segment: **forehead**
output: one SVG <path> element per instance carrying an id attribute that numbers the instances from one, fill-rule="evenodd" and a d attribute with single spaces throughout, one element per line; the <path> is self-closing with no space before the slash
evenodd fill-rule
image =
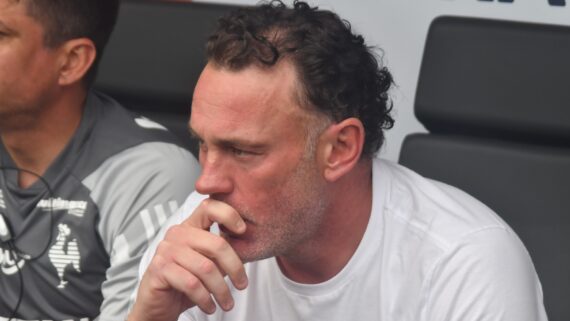
<path id="1" fill-rule="evenodd" d="M 41 25 L 34 16 L 30 14 L 29 6 L 30 4 L 28 0 L 0 0 L 0 22 L 4 23 L 17 28 L 25 28 L 30 25 L 34 25 L 34 28 L 41 27 Z"/>
<path id="2" fill-rule="evenodd" d="M 239 71 L 233 71 L 211 65 L 207 65 L 200 77 L 195 89 L 192 107 L 191 122 L 191 128 L 199 130 L 201 126 L 213 127 L 221 122 L 226 129 L 235 129 L 249 125 L 258 125 L 259 128 L 282 125 L 288 122 L 297 122 L 303 118 L 307 117 L 307 111 L 300 107 L 298 96 L 298 79 L 294 67 L 287 62 L 282 62 L 271 68 L 249 67 Z"/>
<path id="3" fill-rule="evenodd" d="M 14 9 L 18 8 L 19 9 L 26 9 L 27 7 L 25 5 L 27 1 L 23 0 L 0 0 L 0 10 Z"/>

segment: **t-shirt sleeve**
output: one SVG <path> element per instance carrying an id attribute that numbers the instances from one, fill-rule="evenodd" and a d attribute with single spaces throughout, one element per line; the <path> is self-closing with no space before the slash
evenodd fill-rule
<path id="1" fill-rule="evenodd" d="M 149 243 L 169 217 L 174 213 L 194 188 L 194 183 L 199 174 L 199 166 L 196 160 L 188 151 L 171 144 L 153 142 L 140 145 L 126 150 L 110 158 L 96 171 L 85 180 L 85 185 L 91 189 L 91 197 L 99 208 L 100 218 L 98 229 L 103 245 L 110 257 L 110 266 L 106 273 L 106 279 L 102 285 L 103 302 L 101 306 L 98 321 L 125 320 L 133 291 L 137 283 L 139 262 Z"/>
<path id="2" fill-rule="evenodd" d="M 538 278 L 529 255 L 522 243 L 512 230 L 494 227 L 475 232 L 463 238 L 460 244 L 448 250 L 446 255 L 436 264 L 426 285 L 428 289 L 423 320 L 472 321 L 547 321 L 544 309 L 542 291 Z"/>

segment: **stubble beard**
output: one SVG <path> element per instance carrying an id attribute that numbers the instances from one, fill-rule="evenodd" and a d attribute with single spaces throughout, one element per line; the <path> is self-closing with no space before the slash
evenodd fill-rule
<path id="1" fill-rule="evenodd" d="M 272 207 L 266 210 L 274 219 L 269 222 L 257 222 L 254 218 L 250 223 L 255 230 L 255 234 L 246 247 L 234 248 L 242 262 L 252 262 L 276 256 L 286 256 L 293 255 L 306 242 L 316 235 L 325 218 L 326 206 L 326 201 L 324 197 L 322 182 L 319 182 L 314 162 L 309 159 L 303 159 L 283 188 L 284 195 L 277 197 Z M 241 206 L 234 206 L 240 215 L 247 220 L 256 217 L 248 208 Z M 231 245 L 233 240 L 227 235 L 223 235 Z"/>

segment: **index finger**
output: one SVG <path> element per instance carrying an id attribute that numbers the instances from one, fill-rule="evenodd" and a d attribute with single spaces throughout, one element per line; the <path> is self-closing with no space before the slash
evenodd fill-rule
<path id="1" fill-rule="evenodd" d="M 248 286 L 247 276 L 242 262 L 237 254 L 226 240 L 218 235 L 208 233 L 200 235 L 201 237 L 191 238 L 186 241 L 188 246 L 199 251 L 216 262 L 222 272 L 228 275 L 235 287 L 239 289 L 243 289 Z M 237 234 L 241 234 L 245 232 L 246 228 L 246 224 L 237 211 L 229 205 L 220 201 L 209 198 L 202 201 L 199 206 L 195 209 L 192 215 L 179 225 L 208 230 L 215 223 L 221 224 L 230 231 Z"/>
<path id="2" fill-rule="evenodd" d="M 209 198 L 207 198 L 201 202 L 199 206 L 196 208 L 191 216 L 181 223 L 183 225 L 191 225 L 191 226 L 206 230 L 210 228 L 215 222 L 222 225 L 233 233 L 240 234 L 244 233 L 246 228 L 246 224 L 237 211 L 229 205 L 223 202 Z"/>
<path id="3" fill-rule="evenodd" d="M 223 237 L 207 232 L 203 232 L 203 234 L 198 237 L 189 238 L 186 241 L 187 246 L 195 250 L 215 262 L 221 272 L 229 277 L 231 281 L 237 289 L 243 289 L 247 287 L 248 281 L 243 263 L 240 258 L 230 245 Z"/>

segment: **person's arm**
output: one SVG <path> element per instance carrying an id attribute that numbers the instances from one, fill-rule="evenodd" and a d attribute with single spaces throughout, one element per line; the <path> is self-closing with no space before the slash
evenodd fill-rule
<path id="1" fill-rule="evenodd" d="M 543 321 L 547 320 L 543 304 L 542 290 L 529 255 L 517 236 L 510 230 L 494 227 L 465 236 L 461 244 L 448 250 L 447 255 L 436 265 L 426 286 L 426 304 L 422 320 L 473 321 Z"/>
<path id="2" fill-rule="evenodd" d="M 99 208 L 100 221 L 97 227 L 103 244 L 110 257 L 110 266 L 106 273 L 106 279 L 102 285 L 103 300 L 98 321 L 125 320 L 132 292 L 137 283 L 139 261 L 147 246 L 166 219 L 173 213 L 193 189 L 195 181 L 199 173 L 199 164 L 189 152 L 171 144 L 159 143 L 147 143 L 125 151 L 110 158 L 96 171 L 85 179 L 84 183 L 91 191 L 91 196 Z"/>
<path id="3" fill-rule="evenodd" d="M 136 300 L 128 319 L 132 321 L 158 321 L 177 320 L 180 314 L 187 309 L 196 305 L 204 312 L 210 314 L 217 309 L 212 296 L 220 307 L 227 311 L 233 307 L 233 299 L 224 278 L 226 274 L 237 289 L 244 289 L 248 283 L 243 264 L 238 256 L 224 238 L 208 230 L 215 223 L 221 224 L 230 231 L 237 234 L 245 233 L 246 225 L 237 212 L 227 204 L 211 199 L 204 199 L 189 217 L 180 224 L 170 227 L 164 238 L 158 245 L 151 261 L 140 283 Z"/>

